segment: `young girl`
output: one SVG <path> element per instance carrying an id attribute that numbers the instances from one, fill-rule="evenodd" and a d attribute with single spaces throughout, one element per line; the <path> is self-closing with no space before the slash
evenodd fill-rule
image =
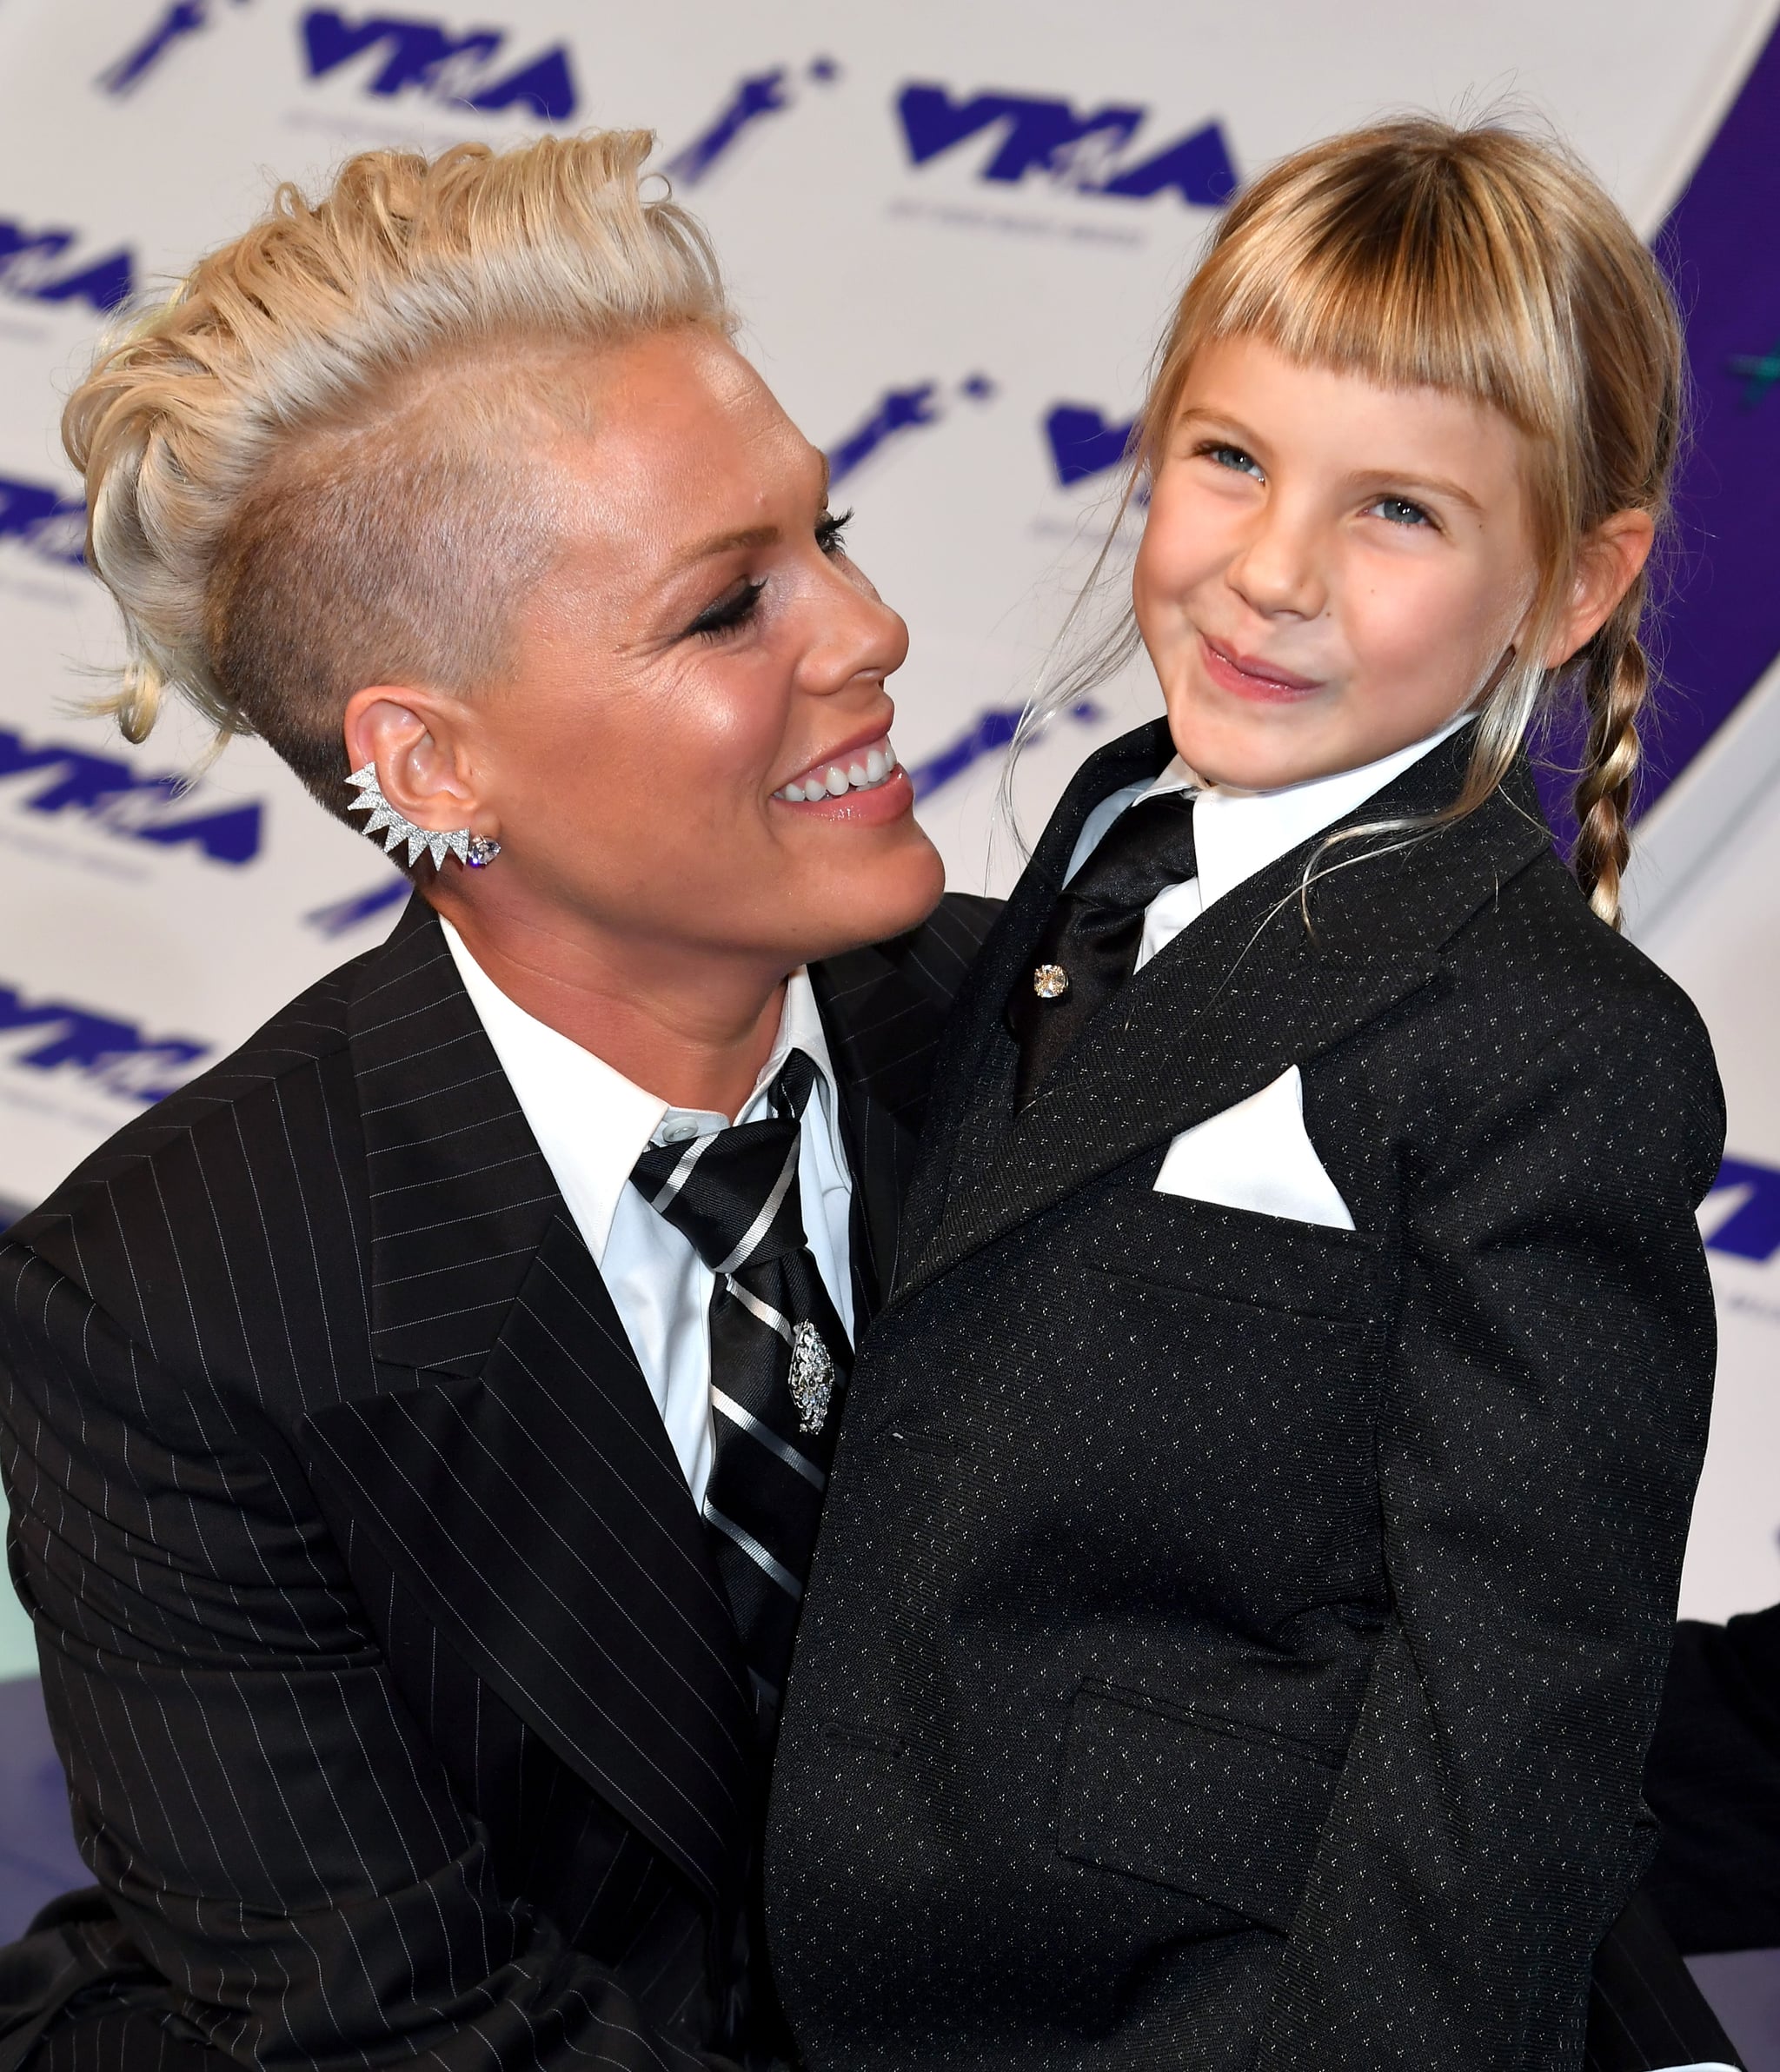
<path id="1" fill-rule="evenodd" d="M 1605 194 L 1560 153 L 1498 130 L 1406 122 L 1303 151 L 1240 197 L 1179 305 L 1145 412 L 1137 473 L 1152 491 L 1132 600 L 1167 710 L 1079 774 L 960 999 L 903 1239 L 896 1292 L 854 1379 L 780 1743 L 768 1869 L 774 1959 L 810 2068 L 1265 2068 L 1266 2072 L 1551 2072 L 1581 2064 L 1591 1958 L 1648 1861 L 1639 1774 L 1657 1702 L 1713 1373 L 1713 1306 L 1693 1215 L 1720 1159 L 1723 1112 L 1708 1038 L 1686 999 L 1615 931 L 1646 667 L 1637 630 L 1677 432 L 1678 330 L 1656 266 Z M 1531 721 L 1572 684 L 1589 712 L 1573 876 L 1553 853 L 1521 746 Z"/>

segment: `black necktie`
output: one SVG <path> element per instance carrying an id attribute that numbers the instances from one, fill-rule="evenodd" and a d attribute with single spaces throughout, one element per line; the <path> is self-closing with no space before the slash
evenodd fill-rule
<path id="1" fill-rule="evenodd" d="M 805 1053 L 791 1052 L 769 1092 L 774 1116 L 676 1144 L 646 1148 L 630 1178 L 654 1207 L 687 1238 L 716 1278 L 709 1314 L 714 1457 L 703 1507 L 707 1530 L 754 1681 L 763 1733 L 773 1733 L 815 1539 L 837 1420 L 830 1407 L 850 1372 L 852 1347 L 807 1245 L 797 1181 L 801 1118 L 817 1070 Z"/>
<path id="2" fill-rule="evenodd" d="M 1015 1106 L 1023 1108 L 1100 1007 L 1123 986 L 1135 968 L 1146 907 L 1163 889 L 1196 876 L 1192 794 L 1174 791 L 1140 800 L 1121 814 L 1058 900 L 1027 966 L 1011 987 L 1005 1010 L 1006 1025 L 1020 1046 Z"/>

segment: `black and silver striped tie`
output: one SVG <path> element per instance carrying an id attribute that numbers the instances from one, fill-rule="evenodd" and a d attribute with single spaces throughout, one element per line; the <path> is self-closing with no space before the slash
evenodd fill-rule
<path id="1" fill-rule="evenodd" d="M 834 1403 L 851 1371 L 851 1345 L 807 1246 L 797 1185 L 801 1116 L 814 1085 L 817 1068 L 805 1053 L 792 1051 L 770 1088 L 774 1118 L 740 1125 L 681 1144 L 650 1146 L 637 1162 L 630 1178 L 651 1205 L 687 1238 L 716 1278 L 709 1315 L 715 1455 L 703 1505 L 707 1528 L 753 1678 L 764 1732 L 774 1730 L 815 1539 L 838 1418 Z"/>

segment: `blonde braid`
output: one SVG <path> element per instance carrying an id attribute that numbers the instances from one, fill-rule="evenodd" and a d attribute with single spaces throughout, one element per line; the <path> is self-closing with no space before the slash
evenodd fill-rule
<path id="1" fill-rule="evenodd" d="M 1631 850 L 1630 822 L 1634 780 L 1642 751 L 1637 724 L 1650 688 L 1650 668 L 1637 632 L 1644 585 L 1638 581 L 1588 646 L 1582 687 L 1589 723 L 1584 764 L 1572 799 L 1578 830 L 1574 858 L 1575 872 L 1594 912 L 1616 930 L 1621 926 L 1619 887 Z"/>

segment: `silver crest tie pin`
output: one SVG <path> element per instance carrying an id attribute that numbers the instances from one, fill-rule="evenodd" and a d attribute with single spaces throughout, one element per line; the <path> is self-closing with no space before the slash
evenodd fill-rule
<path id="1" fill-rule="evenodd" d="M 1061 965 L 1048 962 L 1039 964 L 1033 972 L 1033 985 L 1034 993 L 1040 1000 L 1053 1000 L 1067 993 L 1070 984 L 1068 974 Z"/>
<path id="2" fill-rule="evenodd" d="M 800 1417 L 800 1431 L 807 1435 L 820 1431 L 832 1398 L 834 1371 L 833 1360 L 815 1325 L 806 1319 L 796 1324 L 793 1339 L 788 1381 L 790 1393 Z"/>

